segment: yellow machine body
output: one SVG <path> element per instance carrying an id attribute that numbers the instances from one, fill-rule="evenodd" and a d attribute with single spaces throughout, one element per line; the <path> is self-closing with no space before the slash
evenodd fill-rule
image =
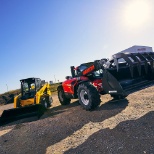
<path id="1" fill-rule="evenodd" d="M 36 89 L 36 93 L 32 98 L 22 99 L 21 95 L 22 95 L 22 87 L 21 90 L 21 94 L 19 94 L 19 95 L 14 98 L 14 108 L 15 108 L 19 107 L 19 103 L 21 108 L 22 107 L 31 105 L 40 104 L 41 102 L 41 97 L 43 96 L 44 98 L 49 97 L 51 97 L 50 85 L 48 83 L 44 83 L 37 91 Z M 31 89 L 33 89 L 34 91 L 35 88 L 33 84 Z"/>
<path id="2" fill-rule="evenodd" d="M 45 81 L 38 78 L 26 78 L 28 79 L 24 79 L 20 80 L 21 84 L 21 93 L 15 97 L 14 98 L 14 109 L 4 110 L 0 118 L 0 126 L 13 121 L 23 118 L 25 118 L 33 116 L 37 116 L 38 118 L 44 113 L 45 109 L 49 108 L 51 106 L 52 100 L 51 94 L 50 87 L 48 83 L 45 83 Z"/>

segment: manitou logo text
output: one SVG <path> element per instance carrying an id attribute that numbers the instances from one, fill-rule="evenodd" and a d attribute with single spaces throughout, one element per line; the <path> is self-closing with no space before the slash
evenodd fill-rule
<path id="1" fill-rule="evenodd" d="M 91 66 L 83 71 L 83 75 L 85 75 L 91 72 L 95 69 L 94 65 Z"/>
<path id="2" fill-rule="evenodd" d="M 136 50 L 140 51 L 145 51 L 147 49 L 145 48 L 141 48 Z"/>

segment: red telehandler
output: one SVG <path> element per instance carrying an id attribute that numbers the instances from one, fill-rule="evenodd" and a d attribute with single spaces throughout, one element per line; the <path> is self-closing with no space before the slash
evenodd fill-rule
<path id="1" fill-rule="evenodd" d="M 114 99 L 119 99 L 124 98 L 131 93 L 141 89 L 145 87 L 153 85 L 154 81 L 154 52 L 149 51 L 149 47 L 139 46 L 135 46 L 128 49 L 113 55 L 111 59 L 105 59 L 97 60 L 93 62 L 81 64 L 81 65 L 77 67 L 71 66 L 71 72 L 72 76 L 67 76 L 65 81 L 61 83 L 57 89 L 58 91 L 58 96 L 59 100 L 62 105 L 66 105 L 70 103 L 71 99 L 78 98 L 81 105 L 84 109 L 89 110 L 95 109 L 100 103 L 100 95 L 106 94 L 110 94 Z"/>

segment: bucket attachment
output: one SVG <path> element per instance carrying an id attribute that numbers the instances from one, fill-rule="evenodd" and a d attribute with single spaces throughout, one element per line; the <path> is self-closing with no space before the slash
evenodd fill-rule
<path id="1" fill-rule="evenodd" d="M 0 118 L 0 126 L 1 126 L 8 123 L 21 119 L 30 117 L 37 116 L 39 119 L 43 113 L 44 113 L 45 109 L 42 105 L 38 104 L 37 105 L 33 105 L 19 108 L 15 108 L 7 110 L 4 110 Z"/>
<path id="2" fill-rule="evenodd" d="M 105 92 L 110 94 L 113 95 L 120 95 L 125 97 L 126 96 L 131 93 L 144 88 L 150 86 L 154 84 L 154 52 L 147 52 L 145 53 L 120 53 L 113 55 L 113 59 L 112 59 L 105 64 L 107 65 L 102 64 L 104 69 L 102 83 L 103 81 L 103 87 Z"/>

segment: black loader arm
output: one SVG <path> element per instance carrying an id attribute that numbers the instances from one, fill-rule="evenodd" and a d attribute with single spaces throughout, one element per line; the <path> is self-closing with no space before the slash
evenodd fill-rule
<path id="1" fill-rule="evenodd" d="M 100 62 L 100 60 L 97 60 L 92 63 L 91 64 L 90 66 L 89 66 L 80 73 L 79 72 L 78 76 L 86 76 L 92 73 L 93 72 L 98 70 L 102 68 L 102 66 Z"/>
<path id="2" fill-rule="evenodd" d="M 111 59 L 106 62 L 100 61 L 100 66 L 101 64 L 104 71 L 103 72 L 103 76 L 102 80 L 104 91 L 112 95 L 117 95 L 126 96 L 140 89 L 142 89 L 149 86 L 154 84 L 154 54 L 153 52 L 149 52 L 145 53 L 145 52 L 140 53 L 136 52 L 137 53 L 118 53 L 113 55 Z"/>

